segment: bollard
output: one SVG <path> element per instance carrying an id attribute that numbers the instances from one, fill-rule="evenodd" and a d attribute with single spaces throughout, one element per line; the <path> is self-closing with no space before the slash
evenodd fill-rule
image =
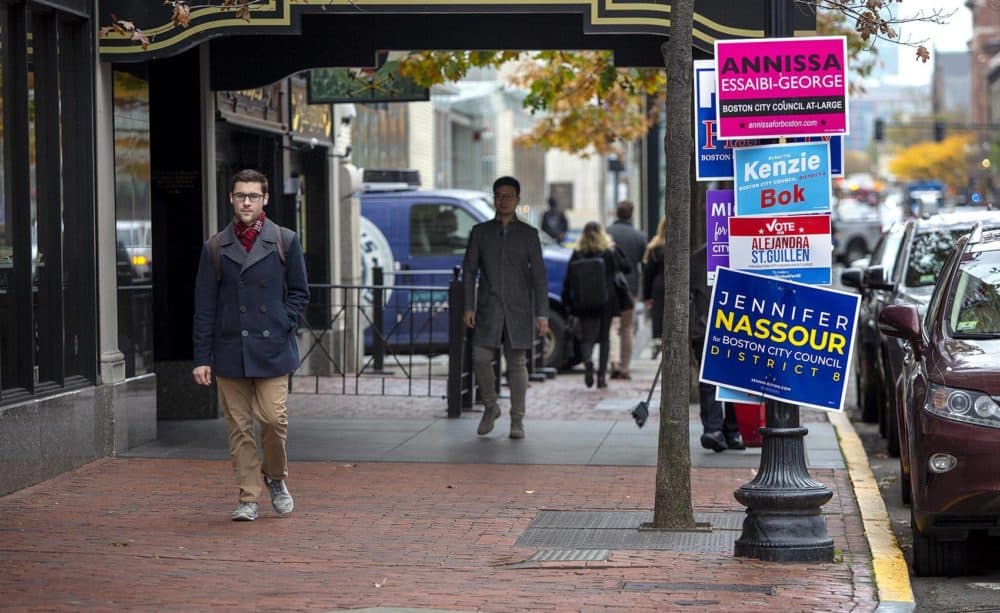
<path id="1" fill-rule="evenodd" d="M 466 348 L 465 337 L 465 328 L 463 319 L 464 303 L 462 284 L 459 277 L 460 268 L 456 266 L 449 284 L 448 293 L 449 355 L 448 364 L 447 399 L 447 414 L 449 418 L 461 417 L 465 388 L 463 384 L 465 359 L 464 353 Z"/>
<path id="2" fill-rule="evenodd" d="M 372 270 L 373 289 L 372 300 L 373 344 L 373 373 L 384 373 L 384 359 L 386 351 L 386 342 L 384 338 L 384 280 L 383 269 L 379 266 L 374 266 Z"/>

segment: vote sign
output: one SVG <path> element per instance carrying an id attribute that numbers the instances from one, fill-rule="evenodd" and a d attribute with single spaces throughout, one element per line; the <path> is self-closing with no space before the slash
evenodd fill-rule
<path id="1" fill-rule="evenodd" d="M 729 267 L 736 269 L 793 281 L 829 286 L 832 280 L 832 256 L 831 219 L 829 215 L 803 215 L 765 218 L 759 217 L 729 217 Z"/>

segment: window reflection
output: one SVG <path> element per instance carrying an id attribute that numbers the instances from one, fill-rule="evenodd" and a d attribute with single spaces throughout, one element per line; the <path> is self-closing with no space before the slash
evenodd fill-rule
<path id="1" fill-rule="evenodd" d="M 149 97 L 148 82 L 143 75 L 117 70 L 113 72 L 116 198 L 116 253 L 118 293 L 119 348 L 125 357 L 127 377 L 149 373 L 153 367 L 152 290 L 152 265 L 153 261 L 150 182 L 149 121 Z"/>

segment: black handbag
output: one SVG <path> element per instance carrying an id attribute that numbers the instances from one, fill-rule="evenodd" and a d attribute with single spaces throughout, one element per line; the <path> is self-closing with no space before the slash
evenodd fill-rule
<path id="1" fill-rule="evenodd" d="M 614 287 L 618 310 L 622 311 L 634 309 L 634 302 L 625 274 L 619 271 L 614 273 Z"/>

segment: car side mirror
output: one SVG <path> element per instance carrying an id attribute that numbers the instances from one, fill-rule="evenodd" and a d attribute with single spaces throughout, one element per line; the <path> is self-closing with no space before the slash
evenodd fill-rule
<path id="1" fill-rule="evenodd" d="M 906 304 L 896 304 L 884 307 L 881 311 L 878 318 L 878 327 L 880 332 L 888 336 L 902 339 L 911 343 L 915 351 L 919 352 L 922 341 L 920 329 L 920 316 L 915 306 Z"/>
<path id="2" fill-rule="evenodd" d="M 842 271 L 840 279 L 842 285 L 860 290 L 862 289 L 863 278 L 861 269 L 851 267 L 853 268 L 848 268 Z"/>
<path id="3" fill-rule="evenodd" d="M 874 265 L 865 270 L 863 276 L 863 285 L 869 289 L 885 290 L 892 291 L 895 285 L 886 278 L 886 272 L 883 266 L 879 265 Z"/>

